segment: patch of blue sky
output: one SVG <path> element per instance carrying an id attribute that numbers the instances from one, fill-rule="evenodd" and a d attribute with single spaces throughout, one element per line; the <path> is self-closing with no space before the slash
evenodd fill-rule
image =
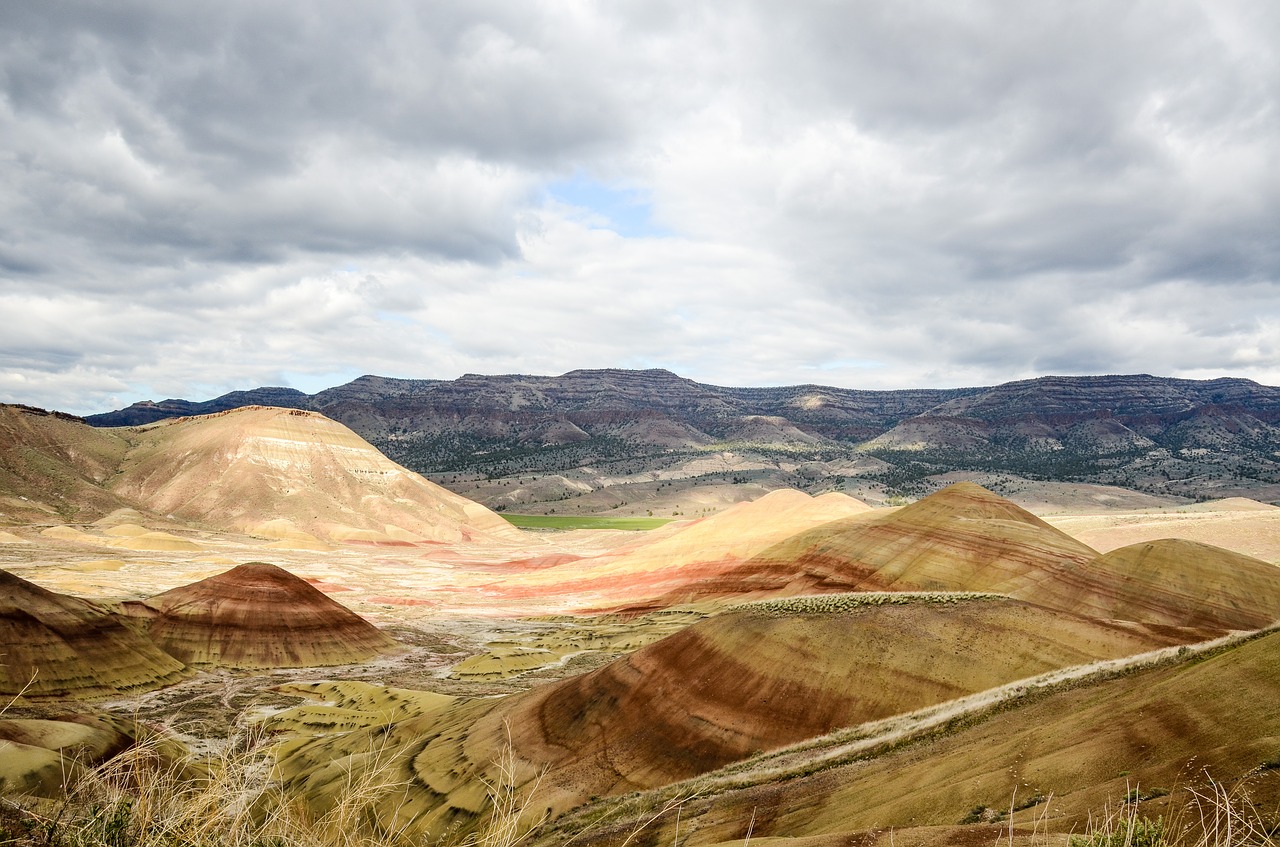
<path id="1" fill-rule="evenodd" d="M 608 229 L 625 237 L 665 237 L 672 234 L 654 222 L 652 202 L 648 191 L 640 188 L 612 185 L 593 179 L 579 170 L 570 178 L 549 183 L 545 188 L 547 199 L 569 206 L 584 210 L 586 222 L 593 228 Z"/>
<path id="2" fill-rule="evenodd" d="M 382 310 L 376 310 L 375 315 L 376 319 L 381 322 L 393 323 L 408 326 L 415 326 L 419 323 L 409 316 L 394 311 Z"/>
<path id="3" fill-rule="evenodd" d="M 325 389 L 334 387 L 348 383 L 364 374 L 364 372 L 348 369 L 322 373 L 308 373 L 292 371 L 285 371 L 282 375 L 287 386 L 301 391 L 308 394 L 314 394 Z"/>

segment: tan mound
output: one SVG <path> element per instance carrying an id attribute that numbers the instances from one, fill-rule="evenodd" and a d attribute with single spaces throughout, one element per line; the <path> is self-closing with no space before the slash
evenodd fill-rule
<path id="1" fill-rule="evenodd" d="M 61 565 L 65 569 L 83 573 L 110 572 L 118 571 L 125 567 L 125 562 L 117 559 L 108 559 L 104 560 L 94 560 L 84 561 Z"/>
<path id="2" fill-rule="evenodd" d="M 146 606 L 154 612 L 147 625 L 152 638 L 166 651 L 190 664 L 240 668 L 300 667 L 347 664 L 365 660 L 394 646 L 395 642 L 364 620 L 299 578 L 278 567 L 263 563 L 249 563 L 189 585 L 173 589 L 146 600 Z"/>
<path id="3" fill-rule="evenodd" d="M 695 582 L 662 596 L 654 605 L 668 605 L 700 598 L 781 595 L 854 590 L 935 591 L 1012 591 L 1093 559 L 1097 553 L 1016 505 L 972 483 L 957 483 L 900 510 L 831 522 L 789 538 L 740 565 L 714 577 Z"/>
<path id="4" fill-rule="evenodd" d="M 1199 503 L 1189 506 L 1181 507 L 1178 511 L 1189 512 L 1225 512 L 1230 511 L 1261 512 L 1269 512 L 1280 511 L 1280 507 L 1243 497 L 1233 497 Z"/>
<path id="5" fill-rule="evenodd" d="M 535 805 L 563 811 L 595 795 L 620 794 L 689 777 L 768 749 L 861 722 L 906 711 L 1063 666 L 1142 651 L 1171 641 L 1130 628 L 1091 621 L 1004 598 L 937 601 L 899 596 L 890 601 L 845 595 L 774 602 L 726 613 L 690 627 L 593 672 L 495 701 L 469 701 L 429 721 L 400 723 L 385 735 L 388 743 L 417 751 L 412 763 L 418 786 L 403 813 L 424 815 L 418 824 L 433 832 L 459 810 L 481 812 L 485 800 L 477 782 L 509 738 L 528 776 L 547 768 Z M 358 734 L 304 745 L 282 764 L 297 784 L 368 747 L 371 738 Z"/>
<path id="6" fill-rule="evenodd" d="M 133 523 L 123 523 L 111 527 L 105 530 L 104 534 L 108 536 L 123 537 L 135 537 L 147 535 L 150 531 L 144 527 Z"/>
<path id="7" fill-rule="evenodd" d="M 479 535 L 518 537 L 518 531 L 486 508 L 457 496 L 392 462 L 349 429 L 317 413 L 262 407 L 247 407 L 214 415 L 165 421 L 135 430 L 136 443 L 111 486 L 120 497 L 145 505 L 151 511 L 234 531 L 255 532 L 263 527 L 263 515 L 272 515 L 306 534 L 323 539 L 354 531 L 387 535 L 387 526 L 398 527 L 398 540 L 456 541 Z"/>
<path id="8" fill-rule="evenodd" d="M 1280 567 L 1216 547 L 1178 539 L 1167 539 L 1128 546 L 1102 555 L 1085 566 L 1057 575 L 1052 591 L 1055 605 L 1089 616 L 1175 626 L 1193 626 L 1221 631 L 1259 629 L 1280 619 Z M 1024 599 L 1034 600 L 1049 593 L 1048 585 L 1024 592 Z"/>
<path id="9" fill-rule="evenodd" d="M 93 603 L 49 591 L 4 571 L 0 571 L 0 649 L 4 654 L 0 669 L 0 694 L 14 694 L 26 688 L 27 696 L 101 696 L 152 689 L 181 680 L 188 673 L 181 663 L 165 653 L 125 623 L 122 618 Z"/>
<path id="10" fill-rule="evenodd" d="M 179 552 L 199 552 L 206 549 L 195 542 L 163 532 L 144 531 L 140 534 L 116 538 L 109 541 L 110 546 L 137 551 Z"/>
<path id="11" fill-rule="evenodd" d="M 394 536 L 382 530 L 360 529 L 347 526 L 331 526 L 328 530 L 328 537 L 336 541 L 345 543 L 379 545 L 386 546 L 401 546 L 410 544 L 424 539 L 413 537 L 402 531 L 398 533 L 400 537 Z"/>
<path id="12" fill-rule="evenodd" d="M 29 543 L 27 540 L 6 531 L 0 530 L 0 543 L 6 544 Z"/>
<path id="13" fill-rule="evenodd" d="M 102 539 L 68 526 L 52 526 L 40 531 L 40 535 L 47 538 L 78 543 L 103 545 L 107 542 Z"/>
<path id="14" fill-rule="evenodd" d="M 141 528 L 143 523 L 153 520 L 153 516 L 149 516 L 134 508 L 120 508 L 93 522 L 103 528 L 112 528 L 120 526 L 133 526 Z"/>
<path id="15" fill-rule="evenodd" d="M 275 540 L 265 546 L 270 549 L 298 549 L 320 551 L 332 550 L 332 546 L 301 530 L 289 520 L 281 519 L 275 519 L 252 526 L 247 530 L 250 534 Z"/>
<path id="16" fill-rule="evenodd" d="M 511 575 L 493 588 L 500 594 L 529 596 L 544 592 L 572 592 L 582 594 L 582 605 L 600 606 L 635 605 L 638 598 L 656 597 L 697 580 L 722 573 L 785 538 L 839 519 L 871 514 L 871 506 L 840 493 L 825 494 L 815 498 L 798 490 L 784 489 L 768 493 L 755 501 L 740 503 L 716 515 L 671 530 L 652 539 L 639 539 L 619 555 L 602 557 L 593 561 L 570 561 L 561 567 L 537 568 L 531 573 Z"/>

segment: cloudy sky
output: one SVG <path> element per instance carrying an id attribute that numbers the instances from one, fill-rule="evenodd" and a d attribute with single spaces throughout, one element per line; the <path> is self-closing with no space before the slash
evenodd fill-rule
<path id="1" fill-rule="evenodd" d="M 197 399 L 265 384 L 316 390 L 365 374 L 448 379 L 466 372 L 554 374 L 585 367 L 664 367 L 700 381 L 730 385 L 817 383 L 870 388 L 982 385 L 1043 374 L 1144 373 L 1198 378 L 1233 374 L 1280 386 L 1280 5 L 1270 0 L 1118 2 L 747 2 L 406 0 L 402 2 L 40 2 L 0 3 L 0 399 L 89 414 L 164 396 Z"/>

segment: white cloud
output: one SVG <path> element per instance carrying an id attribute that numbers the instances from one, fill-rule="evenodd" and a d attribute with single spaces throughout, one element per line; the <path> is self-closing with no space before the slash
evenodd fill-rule
<path id="1" fill-rule="evenodd" d="M 660 366 L 723 385 L 818 381 L 877 388 L 990 383 L 1048 372 L 1128 372 L 1280 378 L 1280 244 L 1273 233 L 1280 214 L 1279 12 L 1264 0 L 1119 6 L 1095 1 L 1050 8 L 1010 2 L 895 4 L 422 3 L 220 4 L 199 9 L 139 1 L 106 7 L 68 2 L 11 5 L 0 11 L 0 328 L 0 398 L 87 412 L 158 394 L 199 396 L 258 384 L 364 372 L 445 379 L 466 371 L 557 373 L 577 367 Z M 652 226 L 565 204 L 566 195 L 591 205 L 591 181 L 644 198 Z M 577 193 L 549 191 L 572 179 Z"/>

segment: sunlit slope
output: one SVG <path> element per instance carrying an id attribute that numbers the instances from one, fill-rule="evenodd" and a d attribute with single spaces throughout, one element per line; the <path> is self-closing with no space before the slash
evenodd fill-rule
<path id="1" fill-rule="evenodd" d="M 846 726 L 903 712 L 1060 667 L 1139 652 L 1172 643 L 1168 636 L 1155 636 L 1135 628 L 1092 621 L 1005 598 L 863 598 L 845 596 L 799 599 L 743 608 L 704 621 L 593 672 L 502 699 L 463 702 L 425 721 L 404 720 L 388 728 L 323 738 L 293 747 L 281 767 L 295 785 L 320 790 L 332 781 L 333 768 L 358 763 L 374 738 L 410 755 L 412 766 L 402 774 L 413 786 L 401 814 L 422 816 L 417 825 L 434 832 L 452 823 L 471 820 L 485 809 L 481 776 L 492 777 L 492 763 L 510 739 L 525 778 L 545 769 L 537 805 L 561 812 L 591 798 L 668 784 L 766 750 Z"/>
<path id="2" fill-rule="evenodd" d="M 850 597 L 847 609 L 838 601 L 803 603 L 801 614 L 771 605 L 719 615 L 585 675 L 536 690 L 501 712 L 523 757 L 567 770 L 549 774 L 549 783 L 568 792 L 585 780 L 597 794 L 618 793 L 692 776 L 746 756 L 846 726 L 918 708 L 1052 669 L 1151 649 L 1165 640 L 1003 599 L 856 606 Z"/>
<path id="3" fill-rule="evenodd" d="M 151 638 L 167 652 L 189 664 L 237 668 L 302 667 L 347 664 L 368 659 L 393 647 L 395 642 L 372 625 L 303 580 L 271 564 L 249 563 L 212 577 L 156 595 L 142 604 L 128 604 L 146 623 Z"/>
<path id="4" fill-rule="evenodd" d="M 1046 518 L 1049 522 L 1099 551 L 1106 552 L 1133 544 L 1167 538 L 1178 538 L 1213 545 L 1255 557 L 1274 564 L 1280 564 L 1280 508 L 1244 498 L 1229 498 L 1172 509 L 1111 514 L 1061 515 Z"/>
<path id="5" fill-rule="evenodd" d="M 993 833 L 981 827 L 964 827 L 948 834 L 913 832 L 905 827 L 957 826 L 975 806 L 1003 809 L 1037 795 L 1052 796 L 1049 816 L 1041 824 L 1056 832 L 1082 831 L 1088 813 L 1117 803 L 1135 788 L 1141 794 L 1202 783 L 1207 775 L 1230 787 L 1248 776 L 1247 791 L 1263 814 L 1280 804 L 1280 770 L 1266 766 L 1280 751 L 1280 710 L 1275 709 L 1275 692 L 1280 689 L 1280 634 L 1271 634 L 1205 660 L 1146 671 L 1042 697 L 982 719 L 954 733 L 916 743 L 878 757 L 723 793 L 707 791 L 681 808 L 681 844 L 741 843 L 746 822 L 754 820 L 753 840 L 778 835 L 847 844 L 848 836 L 873 830 L 898 829 L 898 843 L 992 843 Z M 1045 812 L 1041 805 L 1018 814 L 1017 835 L 1030 835 L 1032 818 Z M 671 820 L 665 820 L 648 835 L 656 844 L 672 837 Z M 1153 817 L 1163 814 L 1160 799 L 1141 803 L 1137 814 Z M 580 839 L 588 843 L 612 843 L 608 827 Z"/>
<path id="6" fill-rule="evenodd" d="M 112 485 L 113 492 L 152 511 L 224 529 L 253 532 L 269 522 L 277 535 L 283 523 L 312 536 L 342 541 L 397 542 L 462 540 L 477 534 L 513 536 L 517 531 L 484 507 L 457 496 L 392 462 L 349 429 L 317 413 L 265 407 L 248 407 L 214 415 L 166 421 L 131 431 L 135 442 Z"/>
<path id="7" fill-rule="evenodd" d="M 1127 546 L 1107 553 L 1073 571 L 1057 574 L 1052 594 L 1055 604 L 1080 614 L 1154 624 L 1203 627 L 1221 630 L 1253 630 L 1280 620 L 1280 567 L 1229 550 L 1180 539 L 1164 539 Z"/>
<path id="8" fill-rule="evenodd" d="M 4 571 L 0 571 L 0 662 L 0 694 L 11 695 L 23 691 L 28 696 L 98 697 L 157 688 L 183 679 L 188 673 L 186 667 L 127 624 L 125 619 L 93 603 L 47 590 Z"/>
<path id="9" fill-rule="evenodd" d="M 666 528 L 654 537 L 641 537 L 618 553 L 529 572 L 507 574 L 493 589 L 507 596 L 535 596 L 549 592 L 569 592 L 581 596 L 583 605 L 606 606 L 631 605 L 730 569 L 785 538 L 835 520 L 868 514 L 872 508 L 859 500 L 834 492 L 815 497 L 793 489 L 780 489 L 751 502 L 742 502 L 716 515 L 683 526 Z"/>
<path id="10" fill-rule="evenodd" d="M 93 521 L 124 505 L 117 497 L 102 487 L 114 473 L 128 446 L 126 440 L 110 431 L 98 430 L 67 416 L 22 406 L 0 405 L 0 524 L 57 523 L 72 520 Z"/>
<path id="11" fill-rule="evenodd" d="M 926 591 L 1013 591 L 1095 558 L 1096 552 L 1008 501 L 973 483 L 957 483 L 904 508 L 872 517 L 855 517 L 828 523 L 780 542 L 734 569 L 670 592 L 662 601 L 670 604 L 685 599 L 861 590 Z"/>

